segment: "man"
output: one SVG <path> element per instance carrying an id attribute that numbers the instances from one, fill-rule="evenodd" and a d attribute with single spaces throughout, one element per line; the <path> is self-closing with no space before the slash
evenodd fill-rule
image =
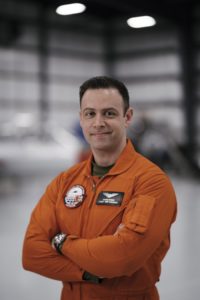
<path id="1" fill-rule="evenodd" d="M 176 217 L 176 201 L 174 191 L 168 177 L 158 167 L 135 151 L 131 143 L 126 136 L 126 130 L 132 121 L 133 111 L 129 106 L 129 97 L 127 89 L 124 84 L 114 79 L 106 77 L 94 77 L 85 82 L 80 88 L 80 123 L 85 137 L 91 148 L 92 153 L 89 159 L 74 166 L 62 173 L 51 182 L 33 212 L 31 218 L 24 241 L 23 254 L 23 265 L 26 269 L 63 282 L 61 300 L 87 300 L 92 299 L 101 300 L 158 300 L 159 296 L 155 285 L 160 275 L 160 264 L 170 246 L 170 227 Z"/>

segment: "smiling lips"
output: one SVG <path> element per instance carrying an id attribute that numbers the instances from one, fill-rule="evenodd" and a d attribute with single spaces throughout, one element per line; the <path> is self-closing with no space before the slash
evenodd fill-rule
<path id="1" fill-rule="evenodd" d="M 91 136 L 98 136 L 96 137 L 101 136 L 107 135 L 112 133 L 110 132 L 93 132 L 95 133 L 90 133 Z"/>

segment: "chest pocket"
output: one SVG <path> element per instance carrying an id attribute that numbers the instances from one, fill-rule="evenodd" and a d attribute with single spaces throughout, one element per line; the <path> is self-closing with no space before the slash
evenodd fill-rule
<path id="1" fill-rule="evenodd" d="M 124 222 L 125 226 L 131 230 L 140 234 L 144 234 L 148 229 L 152 216 L 155 204 L 155 198 L 149 196 L 139 195 L 134 203 L 130 203 L 124 215 L 123 224 Z"/>

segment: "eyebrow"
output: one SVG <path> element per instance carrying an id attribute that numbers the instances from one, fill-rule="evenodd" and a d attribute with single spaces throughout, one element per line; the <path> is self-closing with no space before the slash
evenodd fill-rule
<path id="1" fill-rule="evenodd" d="M 105 108 L 101 109 L 101 111 L 112 110 L 118 111 L 116 108 L 112 107 L 107 107 L 109 108 Z M 87 110 L 97 110 L 94 108 L 90 107 L 86 107 L 83 111 L 83 112 Z"/>

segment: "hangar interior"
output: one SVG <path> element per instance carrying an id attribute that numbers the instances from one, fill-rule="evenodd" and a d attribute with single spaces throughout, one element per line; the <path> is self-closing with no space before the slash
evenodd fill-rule
<path id="1" fill-rule="evenodd" d="M 180 203 L 180 217 L 174 230 L 174 247 L 164 267 L 163 282 L 159 283 L 163 300 L 181 300 L 197 299 L 199 294 L 200 269 L 194 258 L 200 245 L 199 238 L 193 239 L 198 233 L 200 207 L 199 203 L 200 149 L 200 2 L 193 0 L 165 0 L 158 2 L 154 0 L 108 0 L 85 0 L 79 1 L 87 6 L 85 12 L 76 15 L 60 16 L 54 11 L 58 5 L 72 2 L 57 0 L 1 0 L 0 17 L 0 167 L 1 225 L 4 243 L 10 245 L 8 251 L 3 246 L 1 258 L 5 275 L 0 284 L 0 299 L 9 300 L 16 295 L 17 299 L 33 299 L 38 298 L 59 299 L 59 289 L 57 283 L 25 273 L 20 267 L 20 249 L 29 214 L 42 192 L 48 181 L 60 171 L 75 163 L 83 146 L 76 133 L 76 128 L 79 121 L 79 87 L 83 81 L 93 76 L 106 75 L 115 77 L 123 81 L 129 88 L 131 103 L 134 109 L 134 120 L 128 134 L 142 152 L 161 166 L 172 176 Z M 155 18 L 156 26 L 137 29 L 130 28 L 126 22 L 128 18 L 147 14 Z M 187 233 L 187 241 L 183 240 Z M 12 211 L 11 218 L 7 216 Z M 11 284 L 10 279 L 16 283 Z M 15 247 L 17 251 L 13 254 Z"/>

